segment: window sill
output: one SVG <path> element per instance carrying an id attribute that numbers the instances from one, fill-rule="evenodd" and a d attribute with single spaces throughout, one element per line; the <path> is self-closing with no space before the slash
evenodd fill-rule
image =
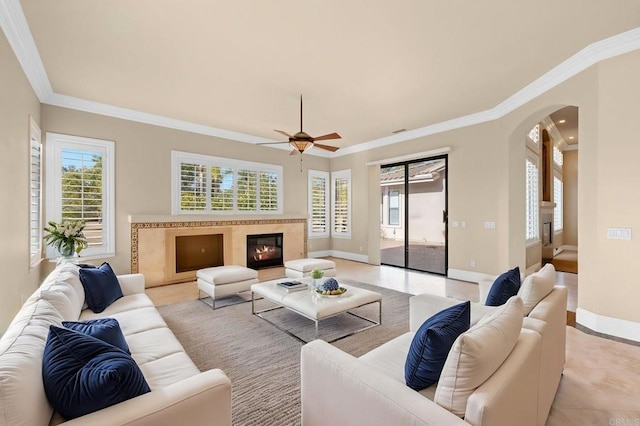
<path id="1" fill-rule="evenodd" d="M 323 239 L 330 238 L 330 235 L 328 234 L 321 235 L 319 234 L 316 234 L 312 235 L 308 235 L 308 238 L 311 239 Z"/>
<path id="2" fill-rule="evenodd" d="M 535 246 L 537 245 L 541 245 L 541 240 L 539 239 L 535 239 L 537 240 L 533 240 L 527 241 L 525 246 L 526 248 L 530 248 Z"/>
<path id="3" fill-rule="evenodd" d="M 86 261 L 101 259 L 115 258 L 115 253 L 105 253 L 103 254 L 97 254 L 85 256 L 70 257 L 75 263 L 82 263 Z M 55 263 L 59 262 L 62 257 L 49 257 L 46 259 L 50 262 L 55 262 Z"/>
<path id="4" fill-rule="evenodd" d="M 335 235 L 335 234 L 331 236 L 331 238 L 346 239 L 351 239 L 351 235 Z"/>

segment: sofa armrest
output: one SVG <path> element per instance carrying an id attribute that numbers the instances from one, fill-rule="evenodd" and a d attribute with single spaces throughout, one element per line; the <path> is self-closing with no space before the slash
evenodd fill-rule
<path id="1" fill-rule="evenodd" d="M 231 383 L 227 376 L 219 369 L 204 371 L 199 374 L 165 387 L 64 423 L 64 425 L 108 425 L 153 426 L 162 424 L 203 425 L 226 426 L 231 425 Z"/>
<path id="2" fill-rule="evenodd" d="M 523 329 L 514 348 L 495 373 L 469 396 L 464 419 L 471 424 L 508 425 L 515 424 L 536 426 L 545 422 L 538 419 L 538 378 L 541 366 L 541 336 L 535 331 Z"/>
<path id="3" fill-rule="evenodd" d="M 117 277 L 121 287 L 124 296 L 141 293 L 145 293 L 145 280 L 143 274 L 126 274 L 124 275 L 118 275 Z"/>
<path id="4" fill-rule="evenodd" d="M 305 426 L 326 425 L 348 425 L 365 424 L 370 426 L 398 424 L 407 425 L 447 425 L 466 424 L 463 420 L 396 380 L 375 369 L 365 362 L 348 354 L 321 340 L 316 340 L 303 346 L 301 352 L 301 386 L 302 422 Z"/>

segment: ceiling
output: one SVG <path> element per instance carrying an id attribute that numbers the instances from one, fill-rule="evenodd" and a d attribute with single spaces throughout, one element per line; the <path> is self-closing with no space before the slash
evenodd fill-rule
<path id="1" fill-rule="evenodd" d="M 493 108 L 592 43 L 640 27 L 640 3 L 636 0 L 542 0 L 535 2 L 503 0 L 466 1 L 411 0 L 397 1 L 201 0 L 122 0 L 100 1 L 72 0 L 21 0 L 22 9 L 54 93 L 272 140 L 282 140 L 273 128 L 293 133 L 299 130 L 299 95 L 304 95 L 304 131 L 315 136 L 337 131 L 344 139 L 330 142 L 342 148 L 387 137 L 399 129 L 417 129 Z"/>
<path id="2" fill-rule="evenodd" d="M 569 146 L 577 145 L 579 141 L 578 126 L 578 107 L 572 106 L 568 106 L 557 111 L 550 115 L 550 116 L 565 142 Z"/>

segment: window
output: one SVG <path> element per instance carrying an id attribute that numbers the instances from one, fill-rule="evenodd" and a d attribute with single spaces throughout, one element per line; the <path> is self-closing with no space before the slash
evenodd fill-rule
<path id="1" fill-rule="evenodd" d="M 390 190 L 389 193 L 389 225 L 396 226 L 400 226 L 400 192 L 397 190 Z"/>
<path id="2" fill-rule="evenodd" d="M 561 176 L 554 172 L 554 200 L 555 204 L 554 213 L 554 231 L 558 232 L 562 231 L 563 227 L 563 184 Z"/>
<path id="3" fill-rule="evenodd" d="M 526 238 L 527 242 L 531 242 L 539 240 L 539 176 L 538 160 L 536 156 L 532 154 L 528 154 L 526 160 Z"/>
<path id="4" fill-rule="evenodd" d="M 535 153 L 539 152 L 540 148 L 540 124 L 537 124 L 531 128 L 527 134 L 527 145 Z"/>
<path id="5" fill-rule="evenodd" d="M 176 151 L 172 151 L 172 214 L 242 214 L 282 213 L 282 166 L 242 161 Z"/>
<path id="6" fill-rule="evenodd" d="M 351 238 L 351 170 L 345 170 L 331 173 L 332 183 L 332 237 L 343 238 Z"/>
<path id="7" fill-rule="evenodd" d="M 42 153 L 41 134 L 40 129 L 33 119 L 34 118 L 30 118 L 30 132 L 29 136 L 30 150 L 30 156 L 29 201 L 30 241 L 30 265 L 34 266 L 42 259 L 42 232 L 43 228 L 42 219 L 42 195 L 41 190 L 42 186 L 41 169 L 41 157 Z"/>
<path id="8" fill-rule="evenodd" d="M 563 164 L 563 153 L 557 146 L 553 146 L 553 160 L 556 166 L 561 167 Z"/>
<path id="9" fill-rule="evenodd" d="M 309 237 L 329 237 L 329 208 L 330 204 L 329 195 L 329 173 L 320 171 L 309 170 L 308 175 L 308 197 L 309 225 L 308 233 Z"/>
<path id="10" fill-rule="evenodd" d="M 47 221 L 81 220 L 85 222 L 85 234 L 89 246 L 82 252 L 82 256 L 102 255 L 113 254 L 115 245 L 114 212 L 114 142 L 52 133 L 47 133 Z M 58 256 L 55 250 L 48 246 L 47 251 L 48 258 Z"/>

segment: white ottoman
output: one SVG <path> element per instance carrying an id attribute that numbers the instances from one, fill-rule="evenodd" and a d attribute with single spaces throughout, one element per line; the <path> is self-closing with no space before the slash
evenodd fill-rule
<path id="1" fill-rule="evenodd" d="M 250 290 L 251 285 L 258 282 L 258 275 L 257 271 L 242 266 L 234 265 L 228 265 L 201 269 L 197 271 L 197 283 L 199 292 L 208 295 L 199 299 L 206 303 L 204 300 L 208 296 L 212 299 L 211 307 L 215 310 L 215 302 L 217 298 L 233 295 L 242 292 Z"/>
<path id="2" fill-rule="evenodd" d="M 304 258 L 302 259 L 298 259 L 285 262 L 285 273 L 288 278 L 301 278 L 310 276 L 311 271 L 315 269 L 319 269 L 324 271 L 324 277 L 332 277 L 336 276 L 335 262 L 330 260 L 315 258 Z"/>

